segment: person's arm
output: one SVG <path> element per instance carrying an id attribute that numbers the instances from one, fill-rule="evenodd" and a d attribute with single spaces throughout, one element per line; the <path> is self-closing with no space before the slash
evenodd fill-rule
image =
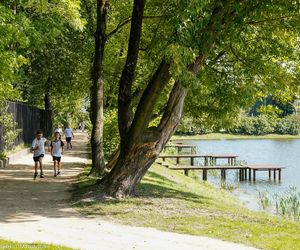
<path id="1" fill-rule="evenodd" d="M 51 157 L 53 154 L 53 145 L 51 140 L 50 147 L 50 151 L 48 146 L 48 151 L 51 152 Z"/>
<path id="2" fill-rule="evenodd" d="M 34 139 L 32 143 L 32 146 L 30 151 L 33 152 L 38 149 L 38 146 L 36 144 L 36 139 Z"/>
<path id="3" fill-rule="evenodd" d="M 74 139 L 75 137 L 73 131 L 71 132 L 73 137 Z"/>
<path id="4" fill-rule="evenodd" d="M 61 154 L 65 153 L 64 152 L 64 144 L 61 140 L 61 151 L 62 149 Z"/>
<path id="5" fill-rule="evenodd" d="M 48 152 L 51 152 L 52 154 L 50 147 L 49 141 L 50 143 L 50 141 L 45 138 L 43 138 L 44 140 L 44 145 L 47 146 Z"/>

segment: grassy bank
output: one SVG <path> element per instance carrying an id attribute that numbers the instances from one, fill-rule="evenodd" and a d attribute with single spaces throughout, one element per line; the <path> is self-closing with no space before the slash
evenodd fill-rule
<path id="1" fill-rule="evenodd" d="M 30 250 L 34 249 L 53 250 L 70 250 L 73 248 L 68 248 L 66 247 L 53 245 L 40 243 L 22 243 L 13 241 L 3 240 L 0 239 L 0 249 L 21 250 L 19 249 Z"/>
<path id="2" fill-rule="evenodd" d="M 300 135 L 290 135 L 270 134 L 258 136 L 248 135 L 237 135 L 221 133 L 209 133 L 211 134 L 195 135 L 185 135 L 181 136 L 177 135 L 172 137 L 172 140 L 226 140 L 224 139 L 229 140 L 248 139 L 296 139 L 300 139 Z"/>
<path id="3" fill-rule="evenodd" d="M 78 186 L 74 193 L 75 205 L 80 212 L 86 215 L 98 216 L 104 219 L 124 224 L 156 228 L 162 230 L 197 235 L 204 235 L 229 241 L 242 243 L 264 249 L 300 249 L 300 223 L 292 222 L 284 219 L 271 216 L 264 213 L 253 212 L 241 206 L 236 199 L 227 192 L 213 187 L 207 183 L 195 178 L 185 176 L 181 173 L 166 168 L 155 164 L 143 179 L 138 188 L 139 196 L 134 198 L 120 201 L 114 200 L 109 200 L 105 201 L 97 200 L 99 190 L 97 191 L 93 185 L 97 179 L 86 177 L 84 174 L 79 177 Z"/>

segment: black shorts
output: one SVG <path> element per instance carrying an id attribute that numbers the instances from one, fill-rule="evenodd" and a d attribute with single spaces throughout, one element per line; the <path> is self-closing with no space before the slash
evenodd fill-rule
<path id="1" fill-rule="evenodd" d="M 45 157 L 44 156 L 44 154 L 42 154 L 36 157 L 33 157 L 34 162 L 38 162 L 40 159 L 41 158 Z"/>
<path id="2" fill-rule="evenodd" d="M 71 137 L 66 137 L 66 141 L 69 142 L 71 142 L 72 137 L 71 139 Z"/>
<path id="3" fill-rule="evenodd" d="M 61 157 L 59 157 L 53 156 L 53 161 L 57 161 L 60 162 L 61 161 Z"/>

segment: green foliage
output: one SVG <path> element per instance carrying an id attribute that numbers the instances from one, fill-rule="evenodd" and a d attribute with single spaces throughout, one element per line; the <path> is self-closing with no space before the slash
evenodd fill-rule
<path id="1" fill-rule="evenodd" d="M 270 115 L 266 115 L 262 114 L 256 117 L 252 117 L 244 115 L 240 115 L 236 121 L 234 123 L 231 129 L 230 128 L 230 132 L 236 134 L 257 135 L 262 135 L 269 134 L 275 132 L 275 127 L 278 119 L 276 116 Z"/>
<path id="2" fill-rule="evenodd" d="M 276 133 L 281 134 L 285 134 L 298 135 L 300 132 L 300 116 L 298 115 L 292 115 L 282 118 L 277 124 L 275 130 Z"/>
<path id="3" fill-rule="evenodd" d="M 300 123 L 299 120 L 299 116 L 293 115 L 287 116 L 283 118 L 279 118 L 274 115 L 269 115 L 261 114 L 261 115 L 254 117 L 244 115 L 240 115 L 233 125 L 229 130 L 230 132 L 234 134 L 257 135 L 263 135 L 272 133 L 283 134 L 297 135 L 299 132 Z"/>
<path id="4" fill-rule="evenodd" d="M 103 134 L 104 132 L 104 151 L 106 159 L 110 159 L 116 151 L 118 149 L 120 140 L 119 137 L 118 125 L 117 120 L 117 111 L 115 110 L 108 110 L 104 113 L 105 121 Z"/>
<path id="5" fill-rule="evenodd" d="M 203 134 L 212 132 L 212 130 L 207 127 L 209 126 L 204 126 L 201 120 L 200 121 L 184 115 L 180 122 L 180 124 L 176 131 L 176 134 L 194 135 L 197 134 Z"/>

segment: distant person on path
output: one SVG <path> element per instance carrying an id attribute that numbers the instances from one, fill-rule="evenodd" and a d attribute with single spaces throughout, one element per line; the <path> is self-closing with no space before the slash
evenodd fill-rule
<path id="1" fill-rule="evenodd" d="M 72 138 L 75 138 L 72 130 L 69 126 L 68 124 L 65 130 L 65 134 L 67 145 L 67 149 L 72 148 L 72 144 L 71 142 Z"/>
<path id="2" fill-rule="evenodd" d="M 50 145 L 51 149 L 51 154 L 53 158 L 54 166 L 54 177 L 57 177 L 55 176 L 60 175 L 61 163 L 61 157 L 63 153 L 64 148 L 64 144 L 62 140 L 61 141 L 61 136 L 59 132 L 57 130 L 54 134 L 54 138 L 53 142 L 52 140 Z"/>
<path id="3" fill-rule="evenodd" d="M 43 133 L 42 130 L 37 130 L 35 134 L 35 138 L 32 143 L 31 152 L 33 152 L 33 159 L 35 163 L 35 171 L 33 179 L 37 179 L 36 178 L 38 174 L 37 170 L 39 164 L 40 170 L 40 178 L 44 178 L 43 171 L 43 158 L 45 154 L 45 144 L 47 141 L 47 139 L 43 137 Z"/>

